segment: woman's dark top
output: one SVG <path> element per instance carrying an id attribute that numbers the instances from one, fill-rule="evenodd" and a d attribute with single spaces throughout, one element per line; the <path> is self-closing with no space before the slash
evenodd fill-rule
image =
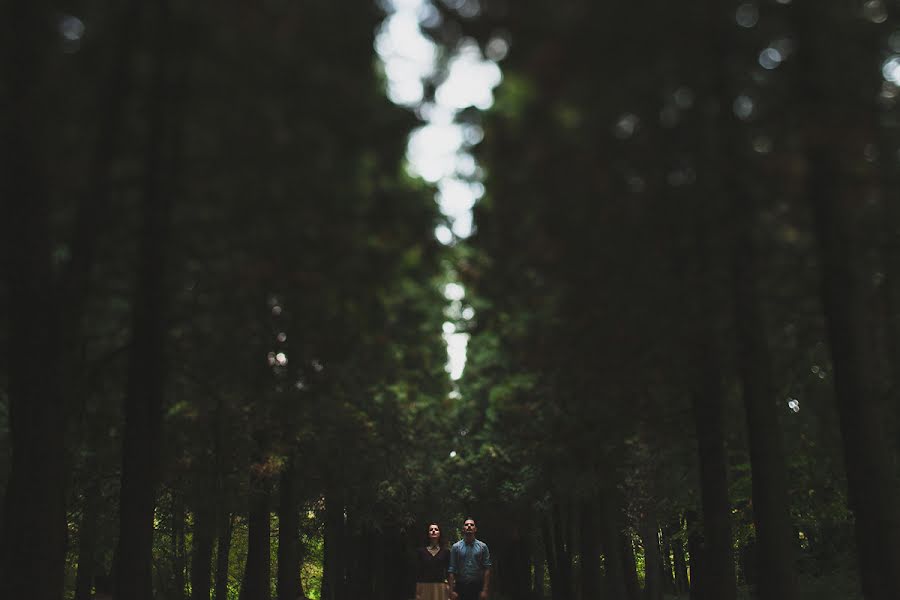
<path id="1" fill-rule="evenodd" d="M 446 573 L 449 565 L 450 551 L 442 547 L 434 557 L 425 547 L 417 548 L 416 559 L 416 581 L 419 583 L 440 583 L 446 581 Z"/>

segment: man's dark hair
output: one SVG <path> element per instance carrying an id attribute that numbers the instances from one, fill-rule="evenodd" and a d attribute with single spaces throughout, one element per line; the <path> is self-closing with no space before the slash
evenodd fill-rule
<path id="1" fill-rule="evenodd" d="M 470 516 L 468 517 L 466 517 L 463 522 L 465 524 L 466 521 L 471 520 L 477 525 L 477 523 L 476 519 Z"/>

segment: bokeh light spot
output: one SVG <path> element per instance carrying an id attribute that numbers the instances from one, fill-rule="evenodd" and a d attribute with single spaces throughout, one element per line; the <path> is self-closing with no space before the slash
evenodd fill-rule
<path id="1" fill-rule="evenodd" d="M 735 15 L 736 22 L 740 27 L 747 28 L 752 28 L 758 23 L 759 17 L 759 11 L 757 5 L 751 2 L 745 2 L 738 6 Z"/>

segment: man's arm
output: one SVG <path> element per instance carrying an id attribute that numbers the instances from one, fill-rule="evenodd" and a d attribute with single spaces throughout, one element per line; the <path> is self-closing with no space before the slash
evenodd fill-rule
<path id="1" fill-rule="evenodd" d="M 455 577 L 453 573 L 448 573 L 448 583 L 450 595 L 451 598 L 457 598 L 457 593 L 455 590 Z"/>
<path id="2" fill-rule="evenodd" d="M 492 563 L 488 546 L 484 543 L 482 554 L 482 564 L 484 569 L 483 582 L 483 588 L 480 597 L 485 600 L 488 598 Z"/>
<path id="3" fill-rule="evenodd" d="M 487 599 L 489 595 L 490 580 L 491 576 L 491 568 L 489 567 L 484 570 L 483 584 L 483 588 L 481 594 L 481 598 Z"/>
<path id="4" fill-rule="evenodd" d="M 455 574 L 458 568 L 457 558 L 457 554 L 455 546 L 451 546 L 450 553 L 450 558 L 448 568 L 448 583 L 451 599 L 457 598 L 457 594 L 455 590 Z"/>

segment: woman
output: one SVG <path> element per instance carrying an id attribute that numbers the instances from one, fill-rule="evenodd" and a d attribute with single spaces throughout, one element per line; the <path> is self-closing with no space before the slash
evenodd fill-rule
<path id="1" fill-rule="evenodd" d="M 449 596 L 449 589 L 446 582 L 450 553 L 443 545 L 443 540 L 439 525 L 432 523 L 428 525 L 426 536 L 425 546 L 417 549 L 416 556 L 416 600 L 447 600 Z"/>

